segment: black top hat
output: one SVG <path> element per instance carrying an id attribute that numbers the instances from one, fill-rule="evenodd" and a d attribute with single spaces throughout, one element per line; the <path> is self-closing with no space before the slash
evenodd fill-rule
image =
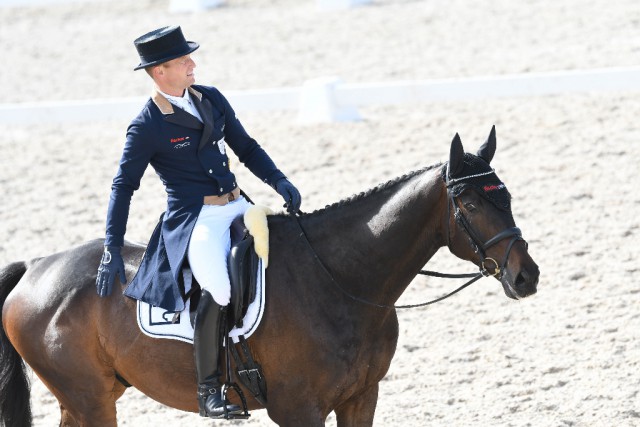
<path id="1" fill-rule="evenodd" d="M 191 41 L 186 41 L 179 26 L 168 26 L 150 32 L 136 39 L 134 43 L 140 57 L 141 62 L 134 70 L 160 64 L 188 54 L 199 48 L 199 44 Z"/>

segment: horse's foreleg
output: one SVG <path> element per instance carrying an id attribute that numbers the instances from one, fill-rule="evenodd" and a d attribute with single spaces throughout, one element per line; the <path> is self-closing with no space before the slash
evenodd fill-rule
<path id="1" fill-rule="evenodd" d="M 379 387 L 377 383 L 361 393 L 353 397 L 342 404 L 335 410 L 338 427 L 368 427 L 372 426 L 378 397 L 378 391 Z"/>

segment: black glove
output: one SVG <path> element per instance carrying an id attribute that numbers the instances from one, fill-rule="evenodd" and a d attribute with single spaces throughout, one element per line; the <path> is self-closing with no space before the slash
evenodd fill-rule
<path id="1" fill-rule="evenodd" d="M 122 283 L 126 285 L 126 280 L 124 262 L 121 253 L 121 248 L 113 246 L 105 246 L 104 251 L 98 271 L 96 282 L 97 292 L 100 297 L 105 297 L 111 294 L 113 285 L 118 274 Z"/>
<path id="2" fill-rule="evenodd" d="M 286 203 L 285 203 L 284 207 L 286 207 L 288 212 L 293 214 L 299 211 L 301 204 L 301 195 L 297 189 L 287 178 L 282 178 L 276 182 L 274 186 L 275 190 L 282 196 Z"/>

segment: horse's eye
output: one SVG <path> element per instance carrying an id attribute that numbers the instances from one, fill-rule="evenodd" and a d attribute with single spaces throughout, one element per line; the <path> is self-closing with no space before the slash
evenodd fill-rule
<path id="1" fill-rule="evenodd" d="M 470 202 L 466 202 L 468 203 L 464 203 L 464 206 L 467 211 L 471 213 L 477 211 L 477 210 L 476 206 L 472 203 Z"/>

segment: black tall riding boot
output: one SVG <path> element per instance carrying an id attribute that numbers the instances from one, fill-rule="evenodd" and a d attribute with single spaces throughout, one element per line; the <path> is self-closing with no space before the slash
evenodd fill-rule
<path id="1" fill-rule="evenodd" d="M 219 353 L 225 332 L 223 328 L 223 317 L 225 312 L 221 306 L 215 302 L 211 294 L 207 290 L 202 290 L 200 300 L 197 307 L 194 330 L 194 354 L 198 385 L 199 415 L 214 418 L 219 418 L 225 415 L 225 403 L 220 382 Z M 240 406 L 227 404 L 227 410 L 229 414 L 236 414 L 241 412 Z"/>

